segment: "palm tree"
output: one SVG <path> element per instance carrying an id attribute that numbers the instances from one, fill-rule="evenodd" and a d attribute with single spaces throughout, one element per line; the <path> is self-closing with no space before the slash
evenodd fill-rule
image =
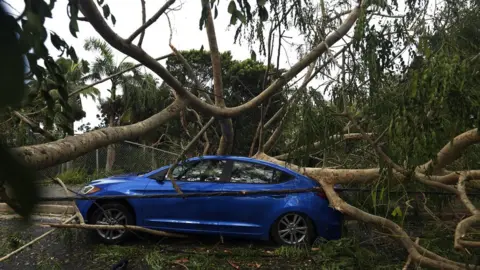
<path id="1" fill-rule="evenodd" d="M 111 95 L 105 99 L 101 100 L 101 104 L 100 109 L 105 117 L 107 126 L 117 126 L 126 123 L 131 123 L 138 119 L 138 115 L 145 110 L 152 101 L 155 102 L 156 98 L 152 98 L 155 93 L 158 89 L 157 82 L 153 76 L 143 74 L 136 69 L 133 69 L 129 72 L 123 73 L 110 79 L 111 87 L 107 90 Z M 125 61 L 126 58 L 116 64 L 111 48 L 103 41 L 94 38 L 90 38 L 85 41 L 84 48 L 88 51 L 92 51 L 99 54 L 92 64 L 92 73 L 95 78 L 99 79 L 103 76 L 110 76 L 123 70 L 132 68 L 135 64 Z M 111 171 L 115 161 L 115 146 L 110 144 L 107 148 L 107 158 L 105 170 Z M 121 95 L 118 91 L 121 90 Z"/>

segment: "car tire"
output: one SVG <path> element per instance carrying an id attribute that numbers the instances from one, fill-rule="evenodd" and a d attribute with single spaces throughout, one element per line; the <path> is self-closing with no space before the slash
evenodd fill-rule
<path id="1" fill-rule="evenodd" d="M 315 238 L 315 229 L 313 223 L 309 217 L 303 214 L 295 212 L 289 212 L 279 217 L 274 223 L 271 230 L 273 240 L 280 245 L 295 245 L 304 244 L 311 245 Z"/>
<path id="2" fill-rule="evenodd" d="M 102 205 L 95 210 L 91 216 L 89 223 L 93 225 L 111 225 L 115 224 L 126 225 L 134 225 L 135 223 L 134 217 L 130 210 L 124 204 L 116 202 L 110 202 Z M 131 232 L 124 230 L 101 230 L 99 229 L 94 231 L 97 239 L 106 244 L 118 244 L 127 240 L 132 236 Z M 110 219 L 107 217 L 111 217 Z"/>

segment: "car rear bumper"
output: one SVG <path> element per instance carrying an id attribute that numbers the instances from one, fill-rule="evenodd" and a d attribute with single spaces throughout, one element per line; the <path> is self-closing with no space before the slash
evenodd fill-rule
<path id="1" fill-rule="evenodd" d="M 316 217 L 313 221 L 315 225 L 317 236 L 323 238 L 327 240 L 336 240 L 341 238 L 344 220 L 344 215 L 340 212 L 330 207 L 324 211 L 322 211 L 322 215 Z"/>

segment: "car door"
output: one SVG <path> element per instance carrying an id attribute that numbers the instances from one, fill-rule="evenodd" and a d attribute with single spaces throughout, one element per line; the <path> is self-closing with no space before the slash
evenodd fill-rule
<path id="1" fill-rule="evenodd" d="M 160 229 L 181 231 L 188 232 L 218 232 L 217 209 L 220 197 L 186 197 L 184 198 L 159 198 L 147 199 L 146 208 L 144 211 L 144 221 L 146 226 Z M 217 159 L 198 159 L 200 160 L 190 161 L 178 166 L 172 174 L 175 179 L 177 184 L 184 194 L 201 193 L 217 193 L 222 191 L 224 182 L 223 169 L 225 161 Z M 146 186 L 145 194 L 177 194 L 170 180 L 166 179 L 162 181 L 152 181 Z"/>
<path id="2" fill-rule="evenodd" d="M 287 202 L 287 194 L 256 194 L 258 195 L 236 196 L 228 196 L 223 200 L 224 207 L 228 207 L 230 211 L 221 215 L 225 225 L 230 225 L 223 230 L 240 235 L 259 235 L 263 233 L 265 224 L 270 219 L 269 214 L 273 212 L 276 208 L 283 207 Z M 252 162 L 231 160 L 227 166 L 231 171 L 228 178 L 228 182 L 223 186 L 225 192 L 252 191 L 268 190 L 270 191 L 292 189 L 294 188 L 294 176 L 288 174 L 265 165 Z"/>

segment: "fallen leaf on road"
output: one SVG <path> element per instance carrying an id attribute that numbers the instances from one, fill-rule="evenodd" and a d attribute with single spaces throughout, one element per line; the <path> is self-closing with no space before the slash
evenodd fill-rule
<path id="1" fill-rule="evenodd" d="M 256 268 L 260 268 L 261 266 L 261 264 L 254 262 L 256 263 L 249 263 L 248 266 L 251 267 Z"/>
<path id="2" fill-rule="evenodd" d="M 174 263 L 187 263 L 189 260 L 186 258 L 180 258 L 182 259 L 175 260 Z"/>
<path id="3" fill-rule="evenodd" d="M 240 269 L 240 267 L 232 262 L 228 260 L 226 261 L 235 269 Z"/>

